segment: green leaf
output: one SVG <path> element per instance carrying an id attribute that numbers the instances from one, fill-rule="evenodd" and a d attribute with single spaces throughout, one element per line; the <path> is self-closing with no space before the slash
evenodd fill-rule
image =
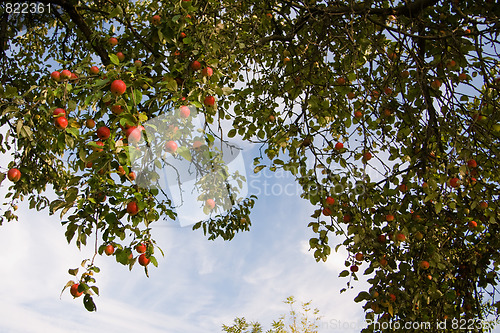
<path id="1" fill-rule="evenodd" d="M 114 54 L 109 54 L 110 61 L 115 65 L 119 65 L 119 61 L 118 57 Z"/>
<path id="2" fill-rule="evenodd" d="M 177 82 L 172 78 L 168 78 L 167 82 L 166 87 L 168 90 L 173 92 L 177 91 L 178 87 Z"/>
<path id="3" fill-rule="evenodd" d="M 49 207 L 50 211 L 53 213 L 64 206 L 66 203 L 66 201 L 57 199 L 52 202 Z"/>
<path id="4" fill-rule="evenodd" d="M 33 139 L 33 133 L 30 127 L 29 127 L 25 125 L 25 126 L 22 127 L 21 131 L 21 135 L 24 137 L 28 137 L 31 142 Z"/>
<path id="5" fill-rule="evenodd" d="M 67 133 L 71 134 L 74 138 L 78 138 L 80 134 L 79 129 L 77 128 L 72 127 L 68 127 L 67 129 L 66 127 L 66 133 Z"/>
<path id="6" fill-rule="evenodd" d="M 436 202 L 435 207 L 436 213 L 439 214 L 441 212 L 443 205 L 441 202 Z"/>
<path id="7" fill-rule="evenodd" d="M 363 291 L 359 293 L 354 300 L 357 303 L 361 302 L 361 301 L 370 299 L 371 297 L 369 293 L 365 291 Z"/>
<path id="8" fill-rule="evenodd" d="M 234 128 L 230 130 L 227 135 L 229 138 L 233 138 L 236 134 L 237 133 L 236 128 L 235 130 Z"/>
<path id="9" fill-rule="evenodd" d="M 89 288 L 97 295 L 99 295 L 99 290 L 97 286 L 93 286 Z"/>
<path id="10" fill-rule="evenodd" d="M 265 168 L 265 165 L 260 165 L 254 168 L 254 173 L 257 173 L 261 171 L 261 170 Z"/>
<path id="11" fill-rule="evenodd" d="M 76 269 L 69 269 L 68 272 L 70 275 L 76 276 L 78 274 L 79 268 L 74 268 Z"/>
<path id="12" fill-rule="evenodd" d="M 343 270 L 339 275 L 339 277 L 346 277 L 350 275 L 348 274 L 350 274 L 348 270 Z"/>
<path id="13" fill-rule="evenodd" d="M 73 187 L 69 189 L 68 189 L 65 194 L 65 199 L 67 203 L 69 203 L 74 202 L 77 197 L 78 193 L 78 188 L 74 187 Z"/>
<path id="14" fill-rule="evenodd" d="M 134 92 L 135 103 L 138 104 L 142 101 L 142 93 L 139 89 L 135 89 Z"/>
<path id="15" fill-rule="evenodd" d="M 152 264 L 156 267 L 158 267 L 158 263 L 155 257 L 154 256 L 150 256 L 149 258 Z"/>
<path id="16" fill-rule="evenodd" d="M 24 119 L 19 119 L 17 122 L 16 129 L 16 134 L 17 132 L 18 136 L 21 136 L 21 130 L 23 126 L 24 121 L 22 120 Z"/>
<path id="17" fill-rule="evenodd" d="M 83 299 L 83 302 L 84 306 L 87 310 L 87 311 L 91 312 L 96 311 L 96 306 L 91 296 L 92 295 L 86 294 L 85 295 Z"/>
<path id="18" fill-rule="evenodd" d="M 123 11 L 120 5 L 117 5 L 111 12 L 109 15 L 109 18 L 114 18 L 118 16 L 122 16 L 123 15 Z"/>
<path id="19" fill-rule="evenodd" d="M 190 162 L 191 162 L 192 158 L 190 151 L 188 147 L 182 146 L 177 149 L 177 153 L 185 159 Z"/>

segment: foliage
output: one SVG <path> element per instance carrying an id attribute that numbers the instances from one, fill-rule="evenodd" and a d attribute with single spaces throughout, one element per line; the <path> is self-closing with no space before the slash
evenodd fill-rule
<path id="1" fill-rule="evenodd" d="M 112 243 L 118 263 L 133 265 L 132 250 L 140 241 L 148 244 L 147 255 L 156 263 L 149 225 L 161 218 L 176 218 L 171 202 L 158 188 L 140 188 L 128 174 L 133 147 L 119 127 L 136 126 L 188 104 L 198 108 L 212 125 L 229 120 L 233 128 L 203 134 L 209 149 L 214 151 L 214 138 L 225 140 L 238 135 L 248 141 L 261 143 L 264 154 L 255 159 L 255 171 L 282 169 L 293 174 L 303 189 L 303 196 L 315 209 L 309 227 L 318 235 L 309 241 L 316 260 L 327 260 L 333 246 L 345 246 L 351 253 L 340 276 L 349 277 L 348 287 L 352 288 L 361 267 L 372 286 L 355 298 L 364 305 L 367 319 L 384 322 L 439 322 L 443 320 L 485 320 L 500 308 L 496 295 L 500 243 L 498 229 L 500 115 L 498 111 L 498 40 L 500 7 L 492 1 L 453 0 L 375 1 L 226 1 L 202 0 L 182 1 L 40 1 L 52 9 L 42 14 L 9 14 L 2 4 L 0 122 L 8 131 L 0 139 L 2 152 L 12 148 L 16 151 L 9 167 L 19 167 L 23 177 L 10 187 L 11 208 L 2 217 L 8 221 L 15 219 L 15 201 L 27 198 L 32 209 L 61 211 L 68 241 L 74 240 L 77 246 L 86 245 L 89 237 L 96 236 L 96 254 Z M 232 239 L 236 232 L 250 229 L 249 213 L 255 198 L 248 198 L 226 213 L 194 225 L 212 238 Z M 194 138 L 187 123 L 179 121 L 175 133 L 167 134 L 181 146 L 190 147 Z M 112 130 L 102 149 L 96 145 L 96 131 L 83 125 L 90 118 Z M 65 130 L 55 129 L 52 111 L 60 106 L 66 110 L 69 124 Z M 49 77 L 52 70 L 69 69 L 78 76 L 57 82 Z M 116 78 L 128 85 L 124 95 L 114 96 L 109 87 Z M 126 203 L 138 201 L 138 215 L 126 214 Z M 213 76 L 203 75 L 192 63 L 213 69 Z M 59 197 L 54 201 L 44 194 L 48 184 Z M 345 236 L 343 244 L 331 244 L 331 234 Z M 118 104 L 126 111 L 116 115 L 109 109 Z M 186 148 L 178 155 L 189 159 L 194 152 Z M 95 63 L 102 67 L 97 75 L 88 71 Z M 117 47 L 107 43 L 111 36 L 118 38 Z M 128 172 L 123 177 L 116 174 L 120 165 Z M 205 102 L 208 96 L 215 97 L 215 106 Z M 53 69 L 46 68 L 55 60 L 59 65 Z M 334 199 L 334 204 L 326 204 L 327 196 Z M 138 58 L 142 66 L 133 65 Z"/>
<path id="2" fill-rule="evenodd" d="M 319 310 L 310 308 L 311 301 L 302 303 L 302 310 L 298 315 L 295 309 L 294 311 L 295 298 L 292 295 L 283 302 L 291 306 L 287 317 L 286 315 L 282 315 L 278 320 L 273 322 L 271 328 L 265 333 L 317 333 L 318 326 L 317 321 L 321 318 L 318 314 Z M 262 333 L 262 327 L 260 323 L 256 322 L 248 323 L 244 317 L 242 318 L 236 318 L 232 326 L 222 325 L 223 332 L 232 333 Z M 313 318 L 308 317 L 312 314 Z"/>

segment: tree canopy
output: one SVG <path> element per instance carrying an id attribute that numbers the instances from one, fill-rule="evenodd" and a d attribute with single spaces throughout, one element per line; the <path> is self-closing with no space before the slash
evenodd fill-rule
<path id="1" fill-rule="evenodd" d="M 499 250 L 499 160 L 500 121 L 498 94 L 500 88 L 498 43 L 500 7 L 493 1 L 452 0 L 374 1 L 257 0 L 97 1 L 45 0 L 32 4 L 14 0 L 1 3 L 0 58 L 0 122 L 6 134 L 0 136 L 1 152 L 14 151 L 10 164 L 1 177 L 11 180 L 3 221 L 15 220 L 16 201 L 26 199 L 32 208 L 60 214 L 68 242 L 96 247 L 96 254 L 114 255 L 119 263 L 132 267 L 137 260 L 147 270 L 160 249 L 150 235 L 150 225 L 163 218 L 178 219 L 172 198 L 155 184 L 165 154 L 197 166 L 198 199 L 208 218 L 193 225 L 211 238 L 233 239 L 236 233 L 251 229 L 250 212 L 256 198 L 236 195 L 244 177 L 227 173 L 218 144 L 236 137 L 261 145 L 261 155 L 255 157 L 255 173 L 267 168 L 291 173 L 303 190 L 302 197 L 311 203 L 311 220 L 303 224 L 317 235 L 308 242 L 316 261 L 326 261 L 334 249 L 344 245 L 350 254 L 340 275 L 349 279 L 347 287 L 352 288 L 361 273 L 367 275 L 370 288 L 359 293 L 355 300 L 363 304 L 367 319 L 381 323 L 448 322 L 448 328 L 459 332 L 463 320 L 474 320 L 473 330 L 480 331 L 500 306 L 497 297 Z M 82 295 L 86 309 L 96 310 L 92 295 L 97 292 L 94 257 L 82 262 L 83 272 L 69 270 L 78 279 L 67 282 L 74 297 Z M 198 132 L 189 121 L 197 112 L 213 127 Z M 332 234 L 346 239 L 340 244 L 333 244 Z M 134 173 L 134 163 L 141 164 L 141 173 Z M 207 169 L 218 170 L 207 178 Z M 380 330 L 372 324 L 366 331 Z"/>

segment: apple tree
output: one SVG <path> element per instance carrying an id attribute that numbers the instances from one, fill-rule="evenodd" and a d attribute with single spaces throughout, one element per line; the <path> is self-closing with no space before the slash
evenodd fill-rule
<path id="1" fill-rule="evenodd" d="M 452 0 L 374 1 L 233 1 L 193 0 L 155 2 L 45 0 L 29 13 L 16 12 L 16 0 L 2 6 L 0 120 L 6 131 L 0 138 L 2 152 L 13 148 L 12 171 L 5 221 L 14 220 L 16 200 L 27 199 L 32 208 L 59 214 L 67 227 L 66 238 L 80 246 L 94 239 L 97 254 L 106 251 L 124 265 L 156 263 L 157 246 L 150 234 L 150 224 L 163 218 L 176 219 L 171 199 L 156 186 L 140 186 L 140 176 L 131 171 L 131 158 L 142 145 L 160 147 L 167 153 L 202 166 L 216 164 L 224 171 L 223 163 L 217 158 L 215 141 L 225 141 L 236 136 L 261 145 L 263 154 L 255 158 L 255 173 L 265 168 L 290 172 L 303 189 L 302 197 L 311 203 L 312 219 L 304 223 L 316 236 L 310 239 L 310 249 L 317 261 L 326 261 L 333 249 L 343 246 L 350 252 L 340 276 L 348 279 L 347 288 L 354 288 L 359 275 L 365 274 L 371 287 L 356 296 L 371 323 L 365 331 L 380 331 L 384 325 L 445 322 L 451 331 L 488 329 L 489 320 L 500 307 L 496 297 L 500 242 L 497 236 L 499 216 L 499 143 L 500 137 L 498 40 L 500 7 L 493 1 Z M 211 238 L 229 239 L 250 227 L 249 213 L 255 198 L 236 200 L 230 194 L 232 209 L 224 211 L 220 192 L 199 196 L 210 217 L 193 225 Z M 67 283 L 83 293 L 87 310 L 96 308 L 90 295 L 98 291 L 93 276 L 97 270 L 93 258 L 85 262 L 80 280 Z M 197 137 L 187 120 L 185 106 L 195 107 L 214 128 Z M 155 179 L 158 158 L 142 158 L 147 179 Z M 165 130 L 148 136 L 148 120 L 164 117 Z M 219 187 L 238 192 L 222 179 Z M 198 185 L 203 189 L 208 180 L 201 175 Z M 46 193 L 47 186 L 57 194 L 56 200 Z"/>

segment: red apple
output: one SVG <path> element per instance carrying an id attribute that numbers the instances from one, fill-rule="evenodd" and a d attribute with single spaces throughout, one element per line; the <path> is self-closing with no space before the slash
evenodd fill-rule
<path id="1" fill-rule="evenodd" d="M 481 209 L 485 209 L 488 208 L 488 203 L 484 201 L 481 201 L 479 205 Z"/>
<path id="2" fill-rule="evenodd" d="M 207 207 L 211 210 L 214 209 L 215 205 L 215 201 L 212 199 L 207 199 L 205 203 Z"/>
<path id="3" fill-rule="evenodd" d="M 154 15 L 151 20 L 153 25 L 155 25 L 155 26 L 160 24 L 161 19 L 160 15 Z"/>
<path id="4" fill-rule="evenodd" d="M 407 186 L 404 184 L 400 184 L 398 188 L 400 190 L 398 191 L 405 192 L 407 191 Z"/>
<path id="5" fill-rule="evenodd" d="M 355 118 L 360 119 L 362 116 L 363 115 L 361 111 L 355 111 L 354 114 Z"/>
<path id="6" fill-rule="evenodd" d="M 180 114 L 181 118 L 185 118 L 184 119 L 188 118 L 190 114 L 190 110 L 188 106 L 181 106 L 180 109 Z"/>
<path id="7" fill-rule="evenodd" d="M 346 82 L 345 78 L 341 77 L 340 77 L 336 79 L 337 83 L 337 84 L 342 85 L 344 85 Z"/>
<path id="8" fill-rule="evenodd" d="M 209 67 L 207 67 L 202 70 L 202 75 L 205 76 L 209 77 L 213 75 L 213 69 Z"/>
<path id="9" fill-rule="evenodd" d="M 58 116 L 60 114 L 65 115 L 66 113 L 64 109 L 60 108 L 56 108 L 53 112 L 54 117 L 55 116 Z"/>
<path id="10" fill-rule="evenodd" d="M 322 210 L 323 215 L 328 216 L 330 216 L 332 213 L 330 208 L 326 207 Z"/>
<path id="11" fill-rule="evenodd" d="M 477 227 L 477 222 L 473 221 L 469 221 L 468 223 L 468 227 L 471 229 L 473 229 Z"/>
<path id="12" fill-rule="evenodd" d="M 369 152 L 365 152 L 363 155 L 363 161 L 365 162 L 371 160 L 372 156 L 373 155 Z"/>
<path id="13" fill-rule="evenodd" d="M 59 117 L 55 119 L 55 124 L 56 128 L 61 129 L 65 129 L 68 125 L 68 120 L 64 117 Z"/>
<path id="14" fill-rule="evenodd" d="M 355 260 L 358 261 L 363 261 L 364 257 L 363 253 L 357 253 L 355 256 Z"/>
<path id="15" fill-rule="evenodd" d="M 122 106 L 120 105 L 113 105 L 111 108 L 112 113 L 116 115 L 117 115 L 121 114 L 124 110 Z"/>
<path id="16" fill-rule="evenodd" d="M 401 75 L 402 78 L 408 78 L 410 75 L 409 71 L 406 70 L 402 72 Z"/>
<path id="17" fill-rule="evenodd" d="M 346 223 L 350 222 L 351 220 L 351 216 L 347 214 L 348 215 L 344 215 L 343 217 L 343 221 Z"/>
<path id="18" fill-rule="evenodd" d="M 195 60 L 195 61 L 192 62 L 191 65 L 190 65 L 192 69 L 196 71 L 200 69 L 201 69 L 201 63 Z"/>
<path id="19" fill-rule="evenodd" d="M 96 143 L 95 141 L 96 145 L 103 147 L 104 145 L 105 144 L 101 141 L 97 141 Z M 99 148 L 94 148 L 94 150 L 98 152 L 102 152 L 104 150 Z"/>
<path id="20" fill-rule="evenodd" d="M 150 263 L 150 259 L 146 257 L 145 253 L 144 253 L 140 255 L 138 261 L 141 266 L 146 266 Z"/>
<path id="21" fill-rule="evenodd" d="M 136 215 L 138 212 L 138 206 L 136 201 L 132 201 L 127 204 L 127 213 L 131 215 L 132 216 Z"/>
<path id="22" fill-rule="evenodd" d="M 119 96 L 125 93 L 127 87 L 125 83 L 121 80 L 114 80 L 111 85 L 110 89 L 112 94 L 116 96 Z"/>
<path id="23" fill-rule="evenodd" d="M 356 96 L 354 92 L 350 92 L 347 94 L 347 98 L 351 100 L 355 98 L 355 96 Z"/>
<path id="24" fill-rule="evenodd" d="M 121 63 L 122 62 L 125 60 L 125 55 L 121 52 L 117 52 L 116 55 Z"/>
<path id="25" fill-rule="evenodd" d="M 350 267 L 350 271 L 354 273 L 358 272 L 359 268 L 357 265 L 353 265 Z"/>
<path id="26" fill-rule="evenodd" d="M 458 79 L 461 81 L 465 81 L 467 78 L 467 74 L 463 73 L 461 73 L 458 75 Z"/>
<path id="27" fill-rule="evenodd" d="M 202 142 L 198 140 L 197 140 L 195 141 L 194 141 L 192 146 L 193 146 L 194 149 L 198 149 L 202 147 L 204 145 L 203 142 Z"/>
<path id="28" fill-rule="evenodd" d="M 133 126 L 126 129 L 125 134 L 126 137 L 130 144 L 131 143 L 138 143 L 141 139 L 142 135 L 142 131 L 140 127 L 134 126 Z"/>
<path id="29" fill-rule="evenodd" d="M 386 221 L 390 222 L 394 221 L 394 215 L 390 214 L 387 214 L 386 217 Z"/>
<path id="30" fill-rule="evenodd" d="M 118 42 L 117 38 L 113 37 L 112 37 L 108 39 L 108 43 L 112 46 L 116 46 L 118 43 Z"/>
<path id="31" fill-rule="evenodd" d="M 435 80 L 431 83 L 431 87 L 434 89 L 438 89 L 440 88 L 442 83 L 441 82 L 441 81 L 437 79 Z"/>
<path id="32" fill-rule="evenodd" d="M 397 233 L 396 236 L 396 240 L 401 242 L 405 241 L 406 237 L 403 233 Z"/>
<path id="33" fill-rule="evenodd" d="M 117 173 L 121 176 L 125 176 L 126 173 L 123 167 L 123 166 L 120 165 L 117 170 Z"/>
<path id="34" fill-rule="evenodd" d="M 383 267 L 387 266 L 388 264 L 388 263 L 387 259 L 383 258 L 382 257 L 379 261 L 379 264 Z"/>
<path id="35" fill-rule="evenodd" d="M 96 66 L 92 66 L 90 69 L 90 73 L 95 75 L 99 73 L 99 68 Z"/>
<path id="36" fill-rule="evenodd" d="M 136 175 L 135 172 L 131 171 L 130 173 L 129 171 L 128 178 L 132 181 L 136 179 Z"/>
<path id="37" fill-rule="evenodd" d="M 454 68 L 457 64 L 456 65 L 456 61 L 452 60 L 450 60 L 447 64 L 447 68 L 450 69 Z"/>
<path id="38" fill-rule="evenodd" d="M 423 270 L 427 270 L 430 266 L 429 262 L 427 261 L 421 261 L 419 265 Z"/>
<path id="39" fill-rule="evenodd" d="M 215 98 L 212 96 L 206 96 L 204 100 L 204 104 L 207 106 L 214 106 L 215 102 Z"/>
<path id="40" fill-rule="evenodd" d="M 333 205 L 335 203 L 335 199 L 332 197 L 328 196 L 325 201 L 325 204 L 329 206 Z"/>
<path id="41" fill-rule="evenodd" d="M 21 171 L 16 168 L 12 168 L 8 170 L 7 176 L 10 181 L 15 182 L 19 181 L 21 177 Z"/>
<path id="42" fill-rule="evenodd" d="M 108 256 L 113 254 L 115 250 L 113 245 L 109 244 L 108 244 L 105 249 L 105 251 L 104 251 L 107 256 L 108 254 Z"/>
<path id="43" fill-rule="evenodd" d="M 140 244 L 137 244 L 135 248 L 137 252 L 141 254 L 146 252 L 147 248 L 148 247 L 144 244 L 142 243 L 138 243 Z"/>
<path id="44" fill-rule="evenodd" d="M 377 237 L 378 242 L 383 243 L 387 242 L 386 241 L 386 236 L 382 234 Z"/>
<path id="45" fill-rule="evenodd" d="M 391 293 L 390 295 L 389 293 L 389 298 L 391 302 L 395 302 L 396 300 L 396 296 L 395 295 Z"/>
<path id="46" fill-rule="evenodd" d="M 459 185 L 459 180 L 460 182 L 459 178 L 453 177 L 455 178 L 451 178 L 449 182 L 450 186 L 454 188 L 458 187 Z"/>
<path id="47" fill-rule="evenodd" d="M 75 284 L 73 284 L 70 288 L 70 293 L 73 297 L 77 298 L 75 297 L 80 297 L 83 293 L 84 292 L 79 292 L 78 290 L 79 284 L 77 283 Z"/>
<path id="48" fill-rule="evenodd" d="M 67 79 L 71 78 L 71 74 L 73 74 L 68 70 L 62 70 L 60 74 L 60 77 L 63 79 Z"/>
<path id="49" fill-rule="evenodd" d="M 467 164 L 469 168 L 476 168 L 477 166 L 477 162 L 473 159 L 472 159 L 468 161 Z"/>
<path id="50" fill-rule="evenodd" d="M 171 153 L 175 153 L 178 147 L 178 146 L 175 141 L 171 141 L 173 140 L 166 142 L 165 149 L 166 151 Z"/>
<path id="51" fill-rule="evenodd" d="M 104 126 L 103 126 L 99 128 L 98 128 L 96 132 L 98 138 L 102 140 L 105 140 L 109 138 L 110 136 L 110 130 L 108 127 Z"/>
<path id="52" fill-rule="evenodd" d="M 142 61 L 140 60 L 136 60 L 134 61 L 134 65 L 137 69 L 138 68 L 142 67 Z"/>
<path id="53" fill-rule="evenodd" d="M 344 147 L 343 143 L 339 142 L 337 144 L 336 142 L 335 149 L 338 150 L 342 150 Z"/>
<path id="54" fill-rule="evenodd" d="M 61 80 L 61 76 L 59 71 L 55 71 L 51 73 L 51 78 L 57 82 L 59 82 Z"/>

